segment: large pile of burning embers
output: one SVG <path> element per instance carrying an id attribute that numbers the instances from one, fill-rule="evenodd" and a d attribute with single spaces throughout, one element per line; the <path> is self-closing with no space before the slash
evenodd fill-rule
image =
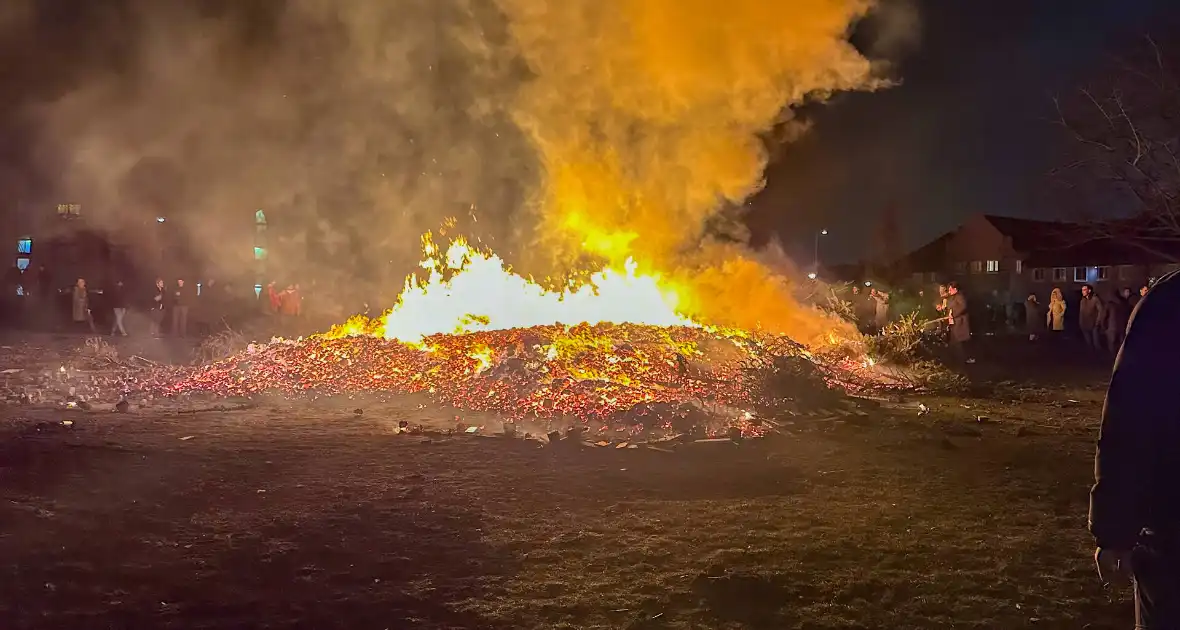
<path id="1" fill-rule="evenodd" d="M 496 412 L 508 422 L 548 430 L 576 427 L 593 435 L 614 434 L 629 437 L 683 434 L 706 436 L 740 431 L 745 437 L 764 434 L 769 416 L 804 412 L 842 397 L 846 391 L 874 380 L 858 361 L 820 361 L 786 337 L 712 331 L 703 328 L 625 324 L 582 325 L 570 327 L 561 325 L 429 336 L 413 346 L 375 336 L 314 337 L 257 344 L 236 356 L 194 369 L 167 388 L 165 394 L 178 395 L 205 392 L 227 397 L 269 394 L 315 397 L 366 394 L 389 398 L 419 393 L 439 404 L 463 410 Z"/>

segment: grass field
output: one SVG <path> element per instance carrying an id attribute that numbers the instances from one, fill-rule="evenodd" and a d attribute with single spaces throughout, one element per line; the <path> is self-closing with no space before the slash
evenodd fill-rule
<path id="1" fill-rule="evenodd" d="M 1084 383 L 1062 388 L 1002 387 L 968 398 L 921 398 L 931 413 L 917 416 L 917 398 L 884 406 L 867 419 L 797 422 L 788 434 L 735 446 L 703 445 L 673 453 L 644 450 L 562 450 L 511 439 L 394 435 L 398 419 L 416 420 L 424 411 L 391 409 L 364 413 L 280 406 L 232 412 L 103 414 L 6 408 L 0 429 L 0 615 L 4 628 L 466 628 L 512 629 L 591 628 L 1110 628 L 1130 625 L 1126 593 L 1103 591 L 1092 569 L 1085 515 L 1101 389 Z"/>

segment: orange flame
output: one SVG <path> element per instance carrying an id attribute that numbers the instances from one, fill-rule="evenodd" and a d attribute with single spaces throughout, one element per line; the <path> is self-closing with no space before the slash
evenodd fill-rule
<path id="1" fill-rule="evenodd" d="M 571 284 L 560 291 L 548 290 L 529 278 L 516 274 L 495 254 L 474 248 L 462 237 L 452 239 L 445 251 L 439 249 L 428 232 L 423 238 L 424 258 L 420 265 L 427 273 L 424 281 L 411 274 L 395 305 L 376 322 L 355 318 L 329 332 L 328 337 L 369 334 L 417 345 L 426 337 L 436 334 L 453 334 L 560 324 L 630 323 L 663 326 L 699 326 L 696 322 L 678 312 L 681 299 L 677 290 L 659 274 L 638 273 L 638 264 L 629 258 L 620 269 L 604 268 L 590 276 L 588 282 L 575 286 Z"/>

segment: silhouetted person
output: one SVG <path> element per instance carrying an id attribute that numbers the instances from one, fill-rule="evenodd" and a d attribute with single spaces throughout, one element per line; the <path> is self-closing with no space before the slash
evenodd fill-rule
<path id="1" fill-rule="evenodd" d="M 172 331 L 175 336 L 179 337 L 183 337 L 187 336 L 188 317 L 190 308 L 194 299 L 192 292 L 183 279 L 178 279 L 176 287 L 174 291 L 172 306 Z"/>
<path id="2" fill-rule="evenodd" d="M 1138 291 L 1138 292 L 1132 295 L 1130 300 L 1131 304 L 1133 310 L 1147 293 L 1149 289 L 1147 286 L 1141 286 Z"/>
<path id="3" fill-rule="evenodd" d="M 208 279 L 202 286 L 197 296 L 198 330 L 199 334 L 207 334 L 212 332 L 216 324 L 221 321 L 224 316 L 223 309 L 223 288 L 215 279 Z"/>
<path id="4" fill-rule="evenodd" d="M 1141 301 L 1133 314 L 1108 387 L 1095 459 L 1095 484 L 1091 492 L 1089 524 L 1098 548 L 1095 557 L 1101 578 L 1110 583 L 1115 577 L 1128 576 L 1134 580 L 1137 629 L 1180 629 L 1180 433 L 1180 408 L 1170 396 L 1176 391 L 1176 364 L 1180 349 L 1180 276 L 1174 272 L 1161 279 Z"/>
<path id="5" fill-rule="evenodd" d="M 1122 344 L 1131 314 L 1132 307 L 1127 298 L 1121 294 L 1103 303 L 1103 329 L 1107 344 L 1107 348 L 1112 356 L 1117 355 L 1119 349 Z M 1129 295 L 1130 291 L 1126 289 L 1126 294 Z"/>
<path id="6" fill-rule="evenodd" d="M 1029 337 L 1029 340 L 1035 342 L 1045 330 L 1047 326 L 1047 310 L 1038 300 L 1035 294 L 1030 294 L 1024 303 L 1025 317 L 1025 327 Z"/>
<path id="7" fill-rule="evenodd" d="M 33 298 L 35 310 L 43 325 L 48 324 L 50 328 L 57 323 L 57 316 L 55 300 L 57 296 L 57 289 L 54 285 L 50 273 L 44 265 L 40 264 L 31 283 L 33 291 Z"/>
<path id="8" fill-rule="evenodd" d="M 113 322 L 111 332 L 112 337 L 117 333 L 123 336 L 128 336 L 124 326 L 124 320 L 127 309 L 126 296 L 123 282 L 120 280 L 115 283 L 113 287 L 106 292 L 107 296 L 108 305 L 111 309 L 113 314 Z"/>
<path id="9" fill-rule="evenodd" d="M 37 271 L 36 278 L 35 291 L 38 298 L 42 300 L 49 300 L 56 292 L 52 280 L 51 274 L 44 265 L 40 265 Z"/>
<path id="10" fill-rule="evenodd" d="M 168 300 L 164 280 L 159 278 L 155 281 L 155 287 L 153 297 L 149 309 L 152 336 L 159 337 L 161 334 L 165 310 Z"/>
<path id="11" fill-rule="evenodd" d="M 1087 284 L 1082 287 L 1081 292 L 1082 297 L 1079 304 L 1078 324 L 1084 340 L 1089 347 L 1096 352 L 1102 352 L 1104 347 L 1103 338 L 1103 302 L 1095 293 L 1092 287 Z"/>

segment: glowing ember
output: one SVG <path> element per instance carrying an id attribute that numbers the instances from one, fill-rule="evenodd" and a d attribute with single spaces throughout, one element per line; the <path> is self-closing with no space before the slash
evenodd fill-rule
<path id="1" fill-rule="evenodd" d="M 366 392 L 399 395 L 423 393 L 438 403 L 462 409 L 499 412 L 509 419 L 526 420 L 549 426 L 565 426 L 576 422 L 626 433 L 671 431 L 716 433 L 737 426 L 747 435 L 759 435 L 764 429 L 755 411 L 764 404 L 758 375 L 750 367 L 752 360 L 787 356 L 817 367 L 823 378 L 817 388 L 841 391 L 848 381 L 837 381 L 851 367 L 844 365 L 822 366 L 786 337 L 734 337 L 690 326 L 582 325 L 571 327 L 549 326 L 426 337 L 418 347 L 370 336 L 315 338 L 297 341 L 277 341 L 230 359 L 201 368 L 170 389 L 170 394 L 207 391 L 229 396 L 247 396 L 265 392 L 326 395 Z"/>

